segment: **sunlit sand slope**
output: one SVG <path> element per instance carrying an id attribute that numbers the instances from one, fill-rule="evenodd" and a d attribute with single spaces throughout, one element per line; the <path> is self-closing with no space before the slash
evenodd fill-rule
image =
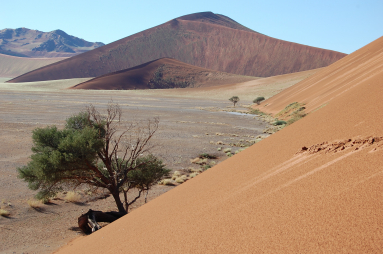
<path id="1" fill-rule="evenodd" d="M 7 77 L 12 78 L 36 69 L 40 68 L 40 67 L 66 59 L 65 57 L 47 58 L 33 58 L 19 57 L 11 56 L 0 54 L 0 77 Z"/>
<path id="2" fill-rule="evenodd" d="M 372 43 L 367 47 L 362 48 L 352 54 L 347 56 L 331 65 L 327 68 L 323 68 L 322 71 L 306 79 L 294 86 L 284 91 L 268 100 L 263 102 L 259 109 L 269 113 L 277 113 L 289 104 L 295 102 L 306 103 L 306 113 L 325 105 L 355 86 L 358 86 L 377 73 L 381 72 L 383 68 L 383 36 Z M 359 103 L 358 100 L 354 102 Z M 263 106 L 269 104 L 265 107 Z"/>
<path id="3" fill-rule="evenodd" d="M 332 70 L 327 82 L 334 83 L 335 88 L 342 87 L 337 93 L 333 93 L 327 105 L 242 152 L 210 169 L 193 179 L 172 190 L 93 234 L 70 243 L 57 253 L 251 253 L 381 253 L 383 246 L 383 87 L 383 68 L 374 68 L 383 64 L 383 47 L 381 38 L 349 56 L 347 62 L 331 66 L 321 72 Z M 345 81 L 347 75 L 354 75 L 352 79 Z M 318 73 L 309 78 L 314 81 L 314 77 L 322 74 Z M 320 82 L 312 86 L 322 86 Z"/>

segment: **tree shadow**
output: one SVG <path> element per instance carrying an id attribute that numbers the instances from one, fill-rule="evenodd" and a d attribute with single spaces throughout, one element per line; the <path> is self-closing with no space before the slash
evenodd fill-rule
<path id="1" fill-rule="evenodd" d="M 74 232 L 80 233 L 84 235 L 85 235 L 84 232 L 79 228 L 81 227 L 76 226 L 78 227 L 75 226 L 73 226 L 69 228 L 68 229 Z"/>
<path id="2" fill-rule="evenodd" d="M 58 206 L 58 204 L 52 202 L 48 202 L 43 204 L 46 204 L 44 205 L 53 206 Z"/>
<path id="3" fill-rule="evenodd" d="M 4 218 L 10 220 L 16 219 L 10 215 L 4 216 L 2 214 L 1 218 Z"/>
<path id="4" fill-rule="evenodd" d="M 79 206 L 88 206 L 91 205 L 83 202 L 82 202 L 70 202 L 72 203 Z"/>
<path id="5" fill-rule="evenodd" d="M 47 210 L 46 208 L 42 207 L 30 207 L 35 211 L 36 211 L 40 213 L 47 214 L 59 214 L 56 212 Z"/>

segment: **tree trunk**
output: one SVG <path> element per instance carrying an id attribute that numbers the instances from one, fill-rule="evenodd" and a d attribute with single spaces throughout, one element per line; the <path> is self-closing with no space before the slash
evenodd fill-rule
<path id="1" fill-rule="evenodd" d="M 119 191 L 114 191 L 112 192 L 111 190 L 111 193 L 113 197 L 115 200 L 115 202 L 117 206 L 118 210 L 120 213 L 124 213 L 126 214 L 127 212 L 124 207 L 123 203 L 122 203 L 120 198 Z"/>

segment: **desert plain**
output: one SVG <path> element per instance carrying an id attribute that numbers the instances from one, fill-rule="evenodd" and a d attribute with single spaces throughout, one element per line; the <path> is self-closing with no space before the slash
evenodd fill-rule
<path id="1" fill-rule="evenodd" d="M 112 91 L 86 90 L 73 90 L 68 88 L 87 79 L 80 79 L 19 83 L 5 83 L 8 78 L 0 78 L 1 101 L 0 110 L 1 138 L 0 165 L 1 206 L 12 214 L 8 217 L 0 217 L 2 235 L 0 253 L 50 253 L 72 239 L 83 235 L 77 224 L 77 217 L 89 209 L 107 211 L 116 210 L 114 200 L 110 197 L 105 198 L 105 193 L 101 191 L 97 197 L 87 195 L 80 189 L 82 197 L 78 203 L 65 202 L 65 194 L 38 208 L 29 207 L 28 201 L 33 200 L 36 193 L 28 189 L 27 183 L 17 178 L 17 167 L 25 165 L 30 159 L 32 143 L 31 134 L 34 129 L 54 125 L 63 128 L 65 119 L 93 104 L 102 111 L 112 99 L 122 107 L 124 114 L 123 118 L 129 121 L 140 121 L 155 117 L 160 118 L 160 127 L 153 140 L 157 147 L 152 151 L 173 171 L 177 170 L 186 171 L 190 168 L 200 168 L 189 161 L 203 152 L 217 156 L 213 163 L 217 164 L 228 158 L 224 152 L 216 150 L 232 147 L 228 143 L 235 143 L 241 140 L 255 140 L 257 136 L 269 137 L 262 131 L 268 127 L 269 123 L 262 121 L 255 115 L 237 113 L 246 112 L 257 94 L 264 94 L 269 97 L 307 77 L 319 70 L 302 72 L 218 87 L 187 89 Z M 148 194 L 149 201 L 175 187 L 158 185 Z M 235 94 L 242 98 L 235 108 L 228 99 Z M 141 199 L 132 207 L 132 211 L 145 202 Z M 241 147 L 234 147 L 233 154 Z M 216 145 L 220 141 L 226 145 Z"/>

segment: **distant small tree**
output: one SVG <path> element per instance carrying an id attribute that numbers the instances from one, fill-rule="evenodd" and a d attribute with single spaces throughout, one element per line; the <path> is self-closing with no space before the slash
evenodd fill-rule
<path id="1" fill-rule="evenodd" d="M 256 104 L 260 105 L 260 102 L 266 99 L 263 97 L 258 97 L 252 101 L 254 102 L 252 103 L 258 103 Z"/>
<path id="2" fill-rule="evenodd" d="M 74 188 L 83 184 L 97 188 L 105 188 L 110 192 L 114 199 L 120 214 L 127 214 L 129 206 L 139 198 L 142 192 L 148 192 L 152 185 L 169 172 L 161 161 L 149 153 L 152 146 L 149 142 L 158 128 L 159 120 L 155 119 L 142 122 L 133 122 L 126 125 L 121 119 L 122 111 L 118 104 L 109 103 L 105 114 L 101 114 L 92 104 L 84 111 L 67 119 L 65 128 L 60 130 L 55 126 L 50 126 L 33 130 L 33 143 L 31 161 L 25 166 L 18 168 L 19 177 L 27 182 L 30 189 L 39 191 L 36 197 L 40 199 L 46 199 L 55 196 L 63 187 Z M 138 197 L 129 202 L 126 193 L 133 188 L 139 189 Z M 125 207 L 119 197 L 123 191 Z"/>
<path id="3" fill-rule="evenodd" d="M 233 102 L 235 108 L 235 104 L 240 101 L 239 97 L 237 96 L 233 96 L 229 99 L 232 103 Z"/>

